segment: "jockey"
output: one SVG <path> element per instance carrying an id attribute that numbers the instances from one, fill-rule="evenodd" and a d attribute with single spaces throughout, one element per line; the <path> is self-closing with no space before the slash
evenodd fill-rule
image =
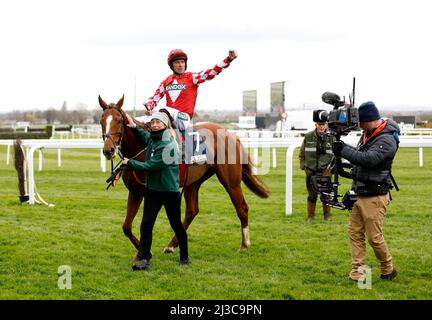
<path id="1" fill-rule="evenodd" d="M 198 86 L 204 82 L 212 79 L 230 65 L 231 61 L 238 57 L 236 50 L 230 50 L 227 57 L 221 62 L 217 64 L 212 68 L 207 70 L 196 73 L 190 72 L 186 72 L 188 56 L 182 49 L 174 49 L 168 54 L 167 62 L 173 73 L 163 80 L 153 96 L 144 104 L 149 115 L 151 111 L 163 108 L 167 109 L 170 113 L 173 119 L 173 126 L 182 132 L 183 136 L 185 130 L 191 126 L 191 120 L 193 117 L 198 91 Z M 166 95 L 166 106 L 157 107 L 158 102 Z"/>
<path id="2" fill-rule="evenodd" d="M 198 86 L 202 83 L 212 79 L 230 65 L 233 60 L 237 58 L 237 52 L 234 50 L 229 50 L 228 55 L 223 61 L 217 64 L 212 68 L 196 73 L 190 72 L 186 72 L 188 56 L 182 49 L 175 49 L 170 51 L 167 60 L 169 66 L 173 73 L 163 80 L 154 94 L 144 105 L 146 109 L 146 114 L 149 115 L 154 111 L 165 109 L 170 113 L 172 119 L 173 127 L 180 131 L 182 141 L 185 141 L 185 133 L 191 126 L 191 120 L 193 117 L 198 91 Z M 190 132 L 189 135 L 194 135 L 196 140 L 197 146 L 199 145 L 199 132 Z M 166 105 L 157 106 L 159 102 L 166 94 Z M 192 154 L 191 163 L 199 162 Z M 182 144 L 182 154 L 185 151 Z"/>

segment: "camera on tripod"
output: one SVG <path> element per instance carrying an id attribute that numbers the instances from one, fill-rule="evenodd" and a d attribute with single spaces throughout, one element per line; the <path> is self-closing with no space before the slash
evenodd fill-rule
<path id="1" fill-rule="evenodd" d="M 348 135 L 349 132 L 358 128 L 359 124 L 359 118 L 358 109 L 354 107 L 355 99 L 355 78 L 353 78 L 353 88 L 349 103 L 347 103 L 343 100 L 336 93 L 330 92 L 324 92 L 321 97 L 323 102 L 332 105 L 334 109 L 329 112 L 322 110 L 315 110 L 313 113 L 313 122 L 328 122 L 329 131 L 327 134 L 334 136 L 336 141 L 340 141 L 342 135 Z M 351 173 L 343 170 L 346 168 L 351 169 L 351 164 L 347 163 L 342 163 L 341 157 L 335 157 L 332 163 L 334 171 L 334 182 L 331 181 L 331 177 L 327 176 L 321 176 L 317 175 L 312 177 L 313 186 L 316 192 L 320 194 L 320 198 L 324 204 L 342 210 L 346 209 L 350 210 L 357 199 L 357 195 L 351 189 L 344 195 L 341 203 L 339 199 L 342 195 L 338 195 L 339 175 L 346 178 L 352 179 Z"/>

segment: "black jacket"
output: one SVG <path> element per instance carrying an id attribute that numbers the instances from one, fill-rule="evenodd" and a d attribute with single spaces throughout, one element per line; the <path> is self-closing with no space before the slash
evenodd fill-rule
<path id="1" fill-rule="evenodd" d="M 341 155 L 353 165 L 352 171 L 353 179 L 352 189 L 359 195 L 373 195 L 386 194 L 393 186 L 392 181 L 390 176 L 391 172 L 392 162 L 398 149 L 400 129 L 397 123 L 390 119 L 386 119 L 386 125 L 381 131 L 364 142 L 362 135 L 356 149 L 350 146 L 345 146 L 342 150 Z"/>

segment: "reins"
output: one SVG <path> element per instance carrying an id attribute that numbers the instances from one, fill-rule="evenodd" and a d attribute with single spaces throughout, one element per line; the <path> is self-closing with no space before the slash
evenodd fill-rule
<path id="1" fill-rule="evenodd" d="M 112 142 L 115 147 L 118 154 L 121 160 L 114 166 L 113 160 L 111 158 L 111 176 L 105 182 L 109 183 L 106 189 L 109 189 L 109 187 L 114 186 L 115 181 L 119 179 L 123 172 L 126 166 L 122 164 L 124 157 L 121 151 L 121 146 L 123 139 L 125 131 L 125 120 L 124 122 L 125 117 L 121 108 L 115 106 L 111 108 L 115 108 L 120 114 L 122 119 L 121 124 L 122 125 L 121 130 L 116 132 L 104 134 L 102 136 L 104 142 L 108 138 Z M 146 148 L 144 148 L 129 159 L 135 159 L 144 152 L 145 152 Z M 115 142 L 111 136 L 120 135 L 120 140 L 118 146 Z M 146 184 L 139 180 L 135 174 L 134 175 L 135 179 L 141 184 L 144 185 Z M 120 173 L 118 179 L 115 177 Z"/>

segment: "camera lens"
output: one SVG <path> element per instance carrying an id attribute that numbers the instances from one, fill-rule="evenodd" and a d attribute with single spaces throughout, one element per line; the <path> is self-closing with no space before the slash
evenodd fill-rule
<path id="1" fill-rule="evenodd" d="M 313 121 L 316 122 L 327 122 L 328 120 L 328 115 L 327 111 L 323 110 L 314 110 L 313 113 Z"/>
<path id="2" fill-rule="evenodd" d="M 326 122 L 328 119 L 328 115 L 325 111 L 321 111 L 319 114 L 319 119 L 323 121 L 324 122 Z"/>

